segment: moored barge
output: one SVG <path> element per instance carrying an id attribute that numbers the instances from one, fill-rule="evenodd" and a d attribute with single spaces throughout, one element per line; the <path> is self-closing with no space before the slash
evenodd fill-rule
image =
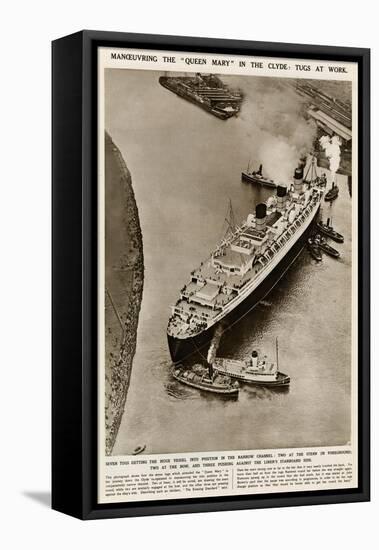
<path id="1" fill-rule="evenodd" d="M 216 75 L 202 75 L 198 73 L 194 76 L 186 76 L 182 77 L 178 76 L 161 76 L 158 81 L 162 86 L 184 99 L 200 107 L 220 119 L 225 120 L 233 116 L 237 116 L 240 110 L 243 97 L 239 91 L 231 91 Z"/>

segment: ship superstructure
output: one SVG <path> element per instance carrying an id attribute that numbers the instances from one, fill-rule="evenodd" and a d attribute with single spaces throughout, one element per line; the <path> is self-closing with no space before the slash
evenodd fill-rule
<path id="1" fill-rule="evenodd" d="M 211 340 L 215 326 L 236 310 L 249 298 L 249 308 L 254 307 L 275 285 L 301 251 L 306 241 L 306 233 L 318 211 L 323 194 L 323 188 L 317 177 L 311 181 L 304 181 L 304 166 L 295 169 L 293 183 L 288 187 L 278 184 L 275 196 L 270 197 L 267 202 L 256 205 L 255 213 L 251 213 L 239 226 L 231 226 L 230 231 L 205 261 L 191 273 L 190 281 L 181 289 L 179 299 L 173 307 L 167 330 L 170 351 L 174 362 L 182 359 L 201 348 Z"/>
<path id="2" fill-rule="evenodd" d="M 205 110 L 222 119 L 226 119 L 238 114 L 241 104 L 243 98 L 241 93 L 237 91 L 231 91 L 216 75 L 202 75 L 198 72 L 194 77 L 184 76 L 171 77 L 163 76 L 159 78 L 160 84 L 181 97 L 196 104 Z"/>
<path id="3" fill-rule="evenodd" d="M 248 384 L 271 387 L 284 387 L 289 385 L 290 381 L 290 377 L 286 374 L 279 371 L 278 348 L 278 344 L 276 341 L 277 351 L 277 359 L 276 363 L 267 360 L 266 356 L 260 358 L 256 350 L 253 350 L 251 356 L 244 360 L 236 360 L 228 358 L 216 358 L 213 367 L 216 372 L 245 383 Z"/>

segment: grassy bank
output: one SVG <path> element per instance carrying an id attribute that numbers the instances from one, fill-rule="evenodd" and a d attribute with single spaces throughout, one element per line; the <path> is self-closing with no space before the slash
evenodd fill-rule
<path id="1" fill-rule="evenodd" d="M 111 455 L 120 424 L 125 405 L 136 346 L 138 320 L 143 289 L 143 251 L 142 238 L 137 207 L 133 190 L 131 177 L 120 152 L 108 134 L 106 134 L 105 147 L 105 407 L 106 453 Z"/>

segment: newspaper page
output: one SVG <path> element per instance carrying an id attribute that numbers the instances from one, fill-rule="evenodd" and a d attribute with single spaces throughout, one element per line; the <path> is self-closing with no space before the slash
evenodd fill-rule
<path id="1" fill-rule="evenodd" d="M 352 488 L 357 487 L 357 198 L 357 67 L 355 63 L 119 48 L 98 49 L 98 458 L 98 503 L 111 503 Z"/>

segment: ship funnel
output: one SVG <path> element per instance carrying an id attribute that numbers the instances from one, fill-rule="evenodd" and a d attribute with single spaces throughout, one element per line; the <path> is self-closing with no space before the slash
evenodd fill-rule
<path id="1" fill-rule="evenodd" d="M 253 350 L 251 354 L 251 366 L 255 369 L 257 368 L 258 362 L 258 355 L 257 351 Z"/>
<path id="2" fill-rule="evenodd" d="M 263 166 L 261 163 L 260 165 L 257 173 L 260 175 L 262 175 L 262 172 Z"/>
<path id="3" fill-rule="evenodd" d="M 303 181 L 303 167 L 299 167 L 295 169 L 294 176 L 294 187 L 295 193 L 300 194 L 302 194 L 304 190 Z"/>
<path id="4" fill-rule="evenodd" d="M 352 192 L 352 176 L 350 175 L 348 175 L 348 187 L 350 196 L 351 198 Z"/>
<path id="5" fill-rule="evenodd" d="M 284 186 L 278 185 L 277 188 L 277 210 L 281 212 L 285 209 L 286 204 L 287 192 L 287 188 Z"/>
<path id="6" fill-rule="evenodd" d="M 265 228 L 266 224 L 267 207 L 265 203 L 260 203 L 256 205 L 256 229 L 261 230 Z"/>
<path id="7" fill-rule="evenodd" d="M 213 380 L 214 375 L 214 371 L 212 363 L 208 363 L 208 373 L 210 380 Z"/>

